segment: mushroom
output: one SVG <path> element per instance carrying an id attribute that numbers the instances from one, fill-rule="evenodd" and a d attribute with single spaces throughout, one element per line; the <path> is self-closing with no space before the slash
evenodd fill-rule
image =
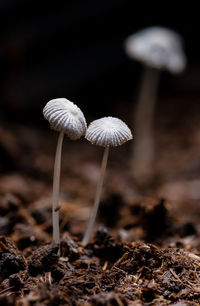
<path id="1" fill-rule="evenodd" d="M 52 210 L 53 232 L 53 241 L 59 244 L 60 240 L 59 227 L 59 195 L 60 175 L 61 159 L 63 138 L 65 133 L 71 140 L 76 140 L 86 133 L 87 126 L 86 121 L 84 116 L 81 110 L 72 102 L 64 98 L 58 98 L 49 101 L 46 105 L 43 110 L 43 114 L 45 118 L 49 121 L 51 128 L 59 132 L 59 136 L 57 146 L 55 158 L 54 168 L 53 183 Z"/>
<path id="2" fill-rule="evenodd" d="M 117 118 L 113 117 L 106 117 L 93 121 L 89 126 L 86 132 L 85 138 L 93 144 L 105 147 L 101 167 L 100 176 L 97 187 L 95 199 L 91 215 L 89 221 L 87 229 L 83 238 L 82 243 L 84 246 L 88 244 L 92 231 L 96 217 L 99 205 L 100 199 L 105 173 L 108 157 L 110 147 L 119 146 L 128 141 L 132 139 L 132 135 L 131 131 L 125 123 L 121 120 Z"/>
<path id="3" fill-rule="evenodd" d="M 145 67 L 138 101 L 135 114 L 135 124 L 136 138 L 134 143 L 133 152 L 131 163 L 131 166 L 134 170 L 134 175 L 138 183 L 148 183 L 153 174 L 152 167 L 154 156 L 153 120 L 159 77 L 159 71 L 163 70 L 167 70 L 174 74 L 182 72 L 184 70 L 186 63 L 186 58 L 182 48 L 182 41 L 179 35 L 173 31 L 162 27 L 155 26 L 142 30 L 126 39 L 125 44 L 125 50 L 129 57 L 137 60 L 143 63 L 144 67 Z"/>

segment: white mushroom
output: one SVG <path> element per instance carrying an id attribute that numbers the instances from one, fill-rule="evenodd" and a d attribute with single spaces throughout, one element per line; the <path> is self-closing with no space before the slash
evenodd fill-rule
<path id="1" fill-rule="evenodd" d="M 136 138 L 134 143 L 132 161 L 132 166 L 134 170 L 134 175 L 139 183 L 148 183 L 153 174 L 152 164 L 154 156 L 153 120 L 159 77 L 159 70 L 167 70 L 173 73 L 179 73 L 183 71 L 186 65 L 186 58 L 182 48 L 182 41 L 179 35 L 173 31 L 162 27 L 156 27 L 152 27 L 142 30 L 128 38 L 125 42 L 125 49 L 127 54 L 132 58 L 142 62 L 145 67 L 143 78 L 141 85 L 140 93 L 135 114 L 135 124 Z"/>
<path id="2" fill-rule="evenodd" d="M 60 175 L 61 159 L 62 149 L 62 145 L 64 134 L 66 134 L 70 139 L 74 140 L 78 139 L 85 134 L 87 127 L 86 121 L 84 116 L 81 110 L 72 102 L 64 98 L 58 98 L 49 101 L 46 105 L 43 110 L 43 114 L 45 118 L 49 121 L 51 128 L 59 132 L 59 136 L 58 141 L 56 152 L 54 167 L 53 184 L 52 214 L 53 222 L 53 239 L 56 243 L 60 243 L 59 224 L 59 195 Z"/>
<path id="3" fill-rule="evenodd" d="M 128 55 L 132 58 L 140 61 L 150 67 L 158 69 L 168 70 L 173 73 L 179 73 L 183 71 L 185 67 L 186 63 L 186 59 L 182 49 L 182 39 L 178 34 L 171 30 L 161 27 L 155 26 L 142 30 L 137 33 L 132 35 L 126 40 L 125 45 L 125 49 Z"/>
<path id="4" fill-rule="evenodd" d="M 105 173 L 108 157 L 110 147 L 120 146 L 127 141 L 132 139 L 132 135 L 131 131 L 125 123 L 121 120 L 117 118 L 111 117 L 106 117 L 93 121 L 89 126 L 86 132 L 85 138 L 93 144 L 105 147 L 102 161 L 99 181 L 97 187 L 95 199 L 91 215 L 89 221 L 88 226 L 82 241 L 82 245 L 87 245 L 90 239 L 90 238 L 96 217 L 99 205 L 100 199 Z"/>

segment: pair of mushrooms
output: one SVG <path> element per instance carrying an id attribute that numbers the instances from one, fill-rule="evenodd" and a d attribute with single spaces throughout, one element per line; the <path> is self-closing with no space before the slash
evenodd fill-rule
<path id="1" fill-rule="evenodd" d="M 138 102 L 135 114 L 135 127 L 136 135 L 132 158 L 132 167 L 134 167 L 134 174 L 139 184 L 148 183 L 153 174 L 152 166 L 154 154 L 153 120 L 159 76 L 159 71 L 163 70 L 167 70 L 173 73 L 179 73 L 184 70 L 186 63 L 185 55 L 182 49 L 182 40 L 178 34 L 168 29 L 160 27 L 153 27 L 143 30 L 129 37 L 125 43 L 125 48 L 128 55 L 132 58 L 142 62 L 145 68 Z M 82 242 L 85 246 L 88 243 L 95 220 L 99 204 L 103 182 L 109 151 L 109 147 L 120 145 L 133 138 L 131 132 L 124 122 L 117 118 L 107 117 L 96 120 L 91 123 L 88 128 L 83 114 L 79 108 L 73 103 L 63 98 L 49 101 L 45 107 L 43 112 L 45 117 L 50 123 L 52 129 L 60 132 L 57 146 L 54 169 L 53 186 L 53 240 L 58 244 L 60 240 L 59 227 L 59 193 L 60 175 L 61 155 L 63 138 L 65 133 L 72 140 L 79 139 L 83 134 L 92 143 L 105 147 L 101 168 L 101 172 L 96 194 L 94 205 L 87 229 Z"/>
<path id="2" fill-rule="evenodd" d="M 141 86 L 134 118 L 135 128 L 135 139 L 132 154 L 131 166 L 134 170 L 133 174 L 137 182 L 142 185 L 148 183 L 152 177 L 153 173 L 154 148 L 153 125 L 153 121 L 158 84 L 161 70 L 167 70 L 173 74 L 177 74 L 183 71 L 186 65 L 186 58 L 182 46 L 182 39 L 178 34 L 171 30 L 161 27 L 155 26 L 139 31 L 139 32 L 128 37 L 125 42 L 125 51 L 129 57 L 142 63 L 144 67 L 143 77 L 141 82 Z"/>
<path id="3" fill-rule="evenodd" d="M 99 181 L 97 187 L 95 199 L 91 215 L 89 221 L 88 226 L 82 241 L 82 245 L 87 245 L 89 241 L 97 214 L 103 183 L 108 157 L 110 147 L 121 145 L 127 141 L 132 139 L 132 133 L 126 124 L 120 119 L 112 117 L 106 117 L 93 121 L 87 129 L 87 126 L 85 118 L 81 110 L 72 102 L 64 98 L 57 98 L 59 99 L 54 99 L 48 102 L 44 108 L 43 113 L 44 117 L 48 120 L 52 129 L 58 131 L 59 135 L 54 166 L 53 185 L 52 208 L 53 230 L 53 239 L 58 245 L 60 241 L 59 224 L 59 196 L 60 174 L 61 164 L 62 144 L 65 133 L 71 140 L 76 140 L 85 134 L 85 138 L 93 144 L 105 147 L 102 161 Z"/>

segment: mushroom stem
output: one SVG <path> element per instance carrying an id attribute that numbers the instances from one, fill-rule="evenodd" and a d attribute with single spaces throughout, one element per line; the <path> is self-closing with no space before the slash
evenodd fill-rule
<path id="1" fill-rule="evenodd" d="M 59 199 L 60 179 L 60 173 L 61 163 L 62 145 L 64 136 L 64 132 L 62 130 L 59 134 L 55 158 L 54 168 L 53 183 L 53 194 L 52 199 L 53 203 L 52 208 L 52 212 L 53 232 L 53 240 L 54 242 L 59 244 L 60 242 L 59 222 Z"/>
<path id="2" fill-rule="evenodd" d="M 159 79 L 159 70 L 149 67 L 145 67 L 143 74 L 143 78 L 141 83 L 141 87 L 138 101 L 137 106 L 135 113 L 135 127 L 136 135 L 134 144 L 133 149 L 133 153 L 132 157 L 131 166 L 134 172 L 134 175 L 140 185 L 141 184 L 148 183 L 153 174 L 154 147 L 154 143 L 153 120 L 156 100 L 157 90 Z"/>
<path id="3" fill-rule="evenodd" d="M 107 163 L 109 151 L 109 146 L 105 147 L 102 161 L 101 168 L 100 176 L 97 187 L 96 191 L 96 195 L 92 211 L 89 221 L 88 226 L 83 238 L 82 243 L 84 246 L 88 244 L 94 225 L 94 224 L 99 206 L 102 189 Z"/>

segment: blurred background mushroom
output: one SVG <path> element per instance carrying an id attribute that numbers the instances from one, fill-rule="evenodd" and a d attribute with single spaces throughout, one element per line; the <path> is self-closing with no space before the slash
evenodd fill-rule
<path id="1" fill-rule="evenodd" d="M 155 149 L 154 142 L 154 117 L 156 98 L 160 71 L 165 70 L 175 74 L 181 73 L 184 69 L 186 65 L 186 59 L 182 45 L 182 40 L 179 35 L 171 30 L 162 27 L 154 26 L 140 31 L 127 38 L 125 42 L 125 51 L 130 58 L 137 60 L 143 64 L 144 69 L 139 96 L 134 116 L 135 132 L 135 144 L 133 145 L 133 149 L 131 161 L 131 166 L 133 174 L 138 184 L 149 184 L 155 174 L 153 165 L 154 163 L 154 154 Z"/>

